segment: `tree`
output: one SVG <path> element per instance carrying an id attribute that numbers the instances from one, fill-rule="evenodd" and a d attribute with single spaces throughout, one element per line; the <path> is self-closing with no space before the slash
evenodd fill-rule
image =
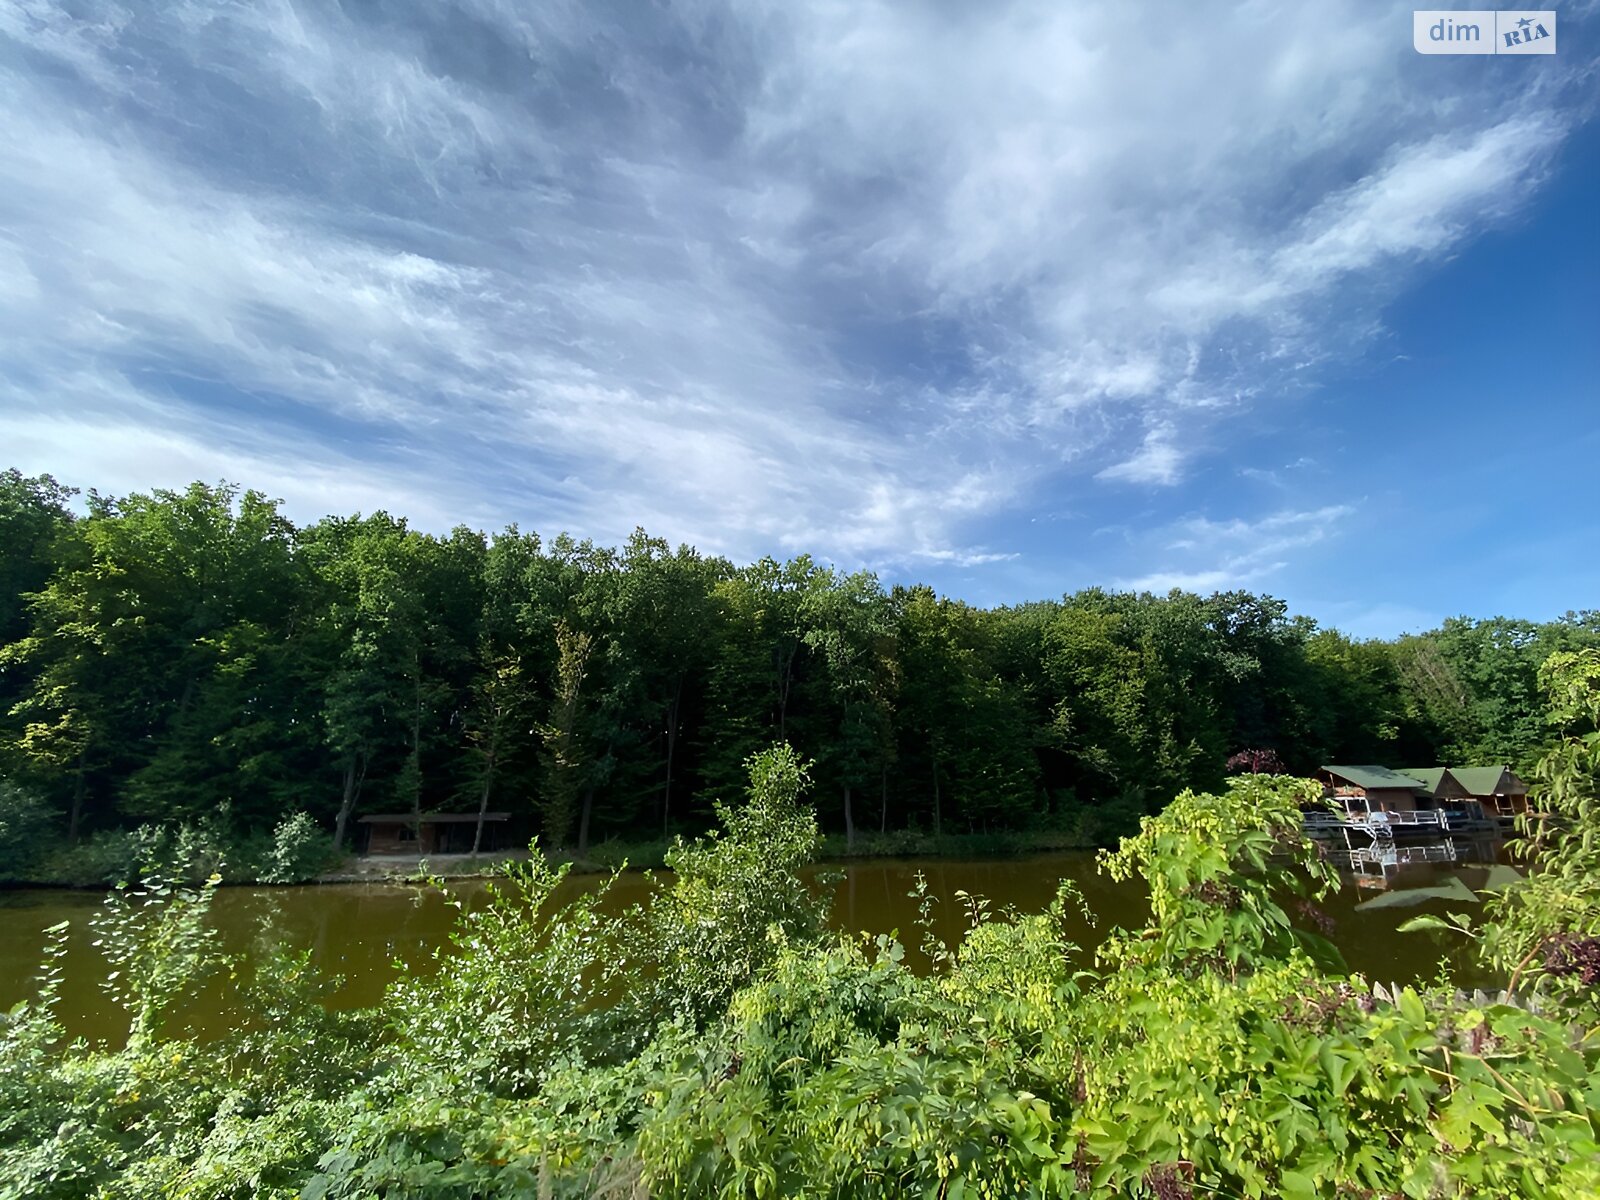
<path id="1" fill-rule="evenodd" d="M 535 680 L 545 657 L 542 637 L 529 634 L 526 612 L 538 606 L 537 590 L 541 581 L 538 537 L 511 526 L 496 537 L 485 552 L 482 573 L 483 610 L 480 617 L 469 708 L 464 718 L 469 756 L 463 782 L 479 809 L 472 853 L 481 851 L 485 813 L 495 790 L 531 796 L 536 787 L 538 737 L 533 716 L 540 702 Z"/>
<path id="2" fill-rule="evenodd" d="M 584 716 L 585 684 L 595 643 L 590 635 L 559 620 L 555 631 L 558 656 L 550 719 L 538 729 L 545 743 L 542 809 L 546 834 L 554 848 L 565 846 L 581 793 L 585 796 L 579 833 L 579 857 L 587 852 L 593 765 L 592 748 L 587 744 Z"/>
<path id="3" fill-rule="evenodd" d="M 1304 656 L 1311 674 L 1305 688 L 1319 715 L 1309 748 L 1319 764 L 1330 762 L 1422 764 L 1445 761 L 1426 726 L 1409 713 L 1392 643 L 1353 640 L 1334 630 L 1321 630 L 1308 640 Z"/>
<path id="4" fill-rule="evenodd" d="M 1051 699 L 1051 730 L 1054 742 L 1073 765 L 1069 783 L 1083 797 L 1135 794 L 1142 798 L 1150 783 L 1147 777 L 1150 734 L 1146 709 L 1147 665 L 1137 643 L 1137 628 L 1104 593 L 1093 592 L 1074 597 L 1056 611 L 1043 630 L 1042 666 Z"/>
<path id="5" fill-rule="evenodd" d="M 474 856 L 481 851 L 486 812 L 497 781 L 497 772 L 519 731 L 527 727 L 526 709 L 527 687 L 523 678 L 521 659 L 505 657 L 489 662 L 474 684 L 472 709 L 465 732 L 471 747 L 473 767 L 470 778 L 478 793 L 478 808 L 472 850 Z"/>
<path id="6" fill-rule="evenodd" d="M 24 637 L 28 628 L 28 596 L 44 588 L 56 566 L 57 544 L 74 522 L 68 504 L 78 489 L 64 487 L 48 474 L 27 478 L 14 468 L 0 472 L 0 646 L 8 645 Z"/>
<path id="7" fill-rule="evenodd" d="M 318 639 L 326 655 L 321 718 L 326 746 L 339 773 L 340 787 L 334 830 L 335 848 L 342 848 L 374 762 L 393 750 L 402 710 L 407 673 L 414 660 L 407 634 L 408 606 L 403 595 L 399 545 L 406 533 L 405 523 L 380 512 L 366 518 L 327 519 L 305 532 L 305 553 L 318 578 L 323 594 L 319 612 Z"/>
<path id="8" fill-rule="evenodd" d="M 806 641 L 807 616 L 817 594 L 831 586 L 831 574 L 803 555 L 781 564 L 768 557 L 727 574 L 713 584 L 708 605 L 707 655 L 705 661 L 705 714 L 697 746 L 707 800 L 730 801 L 743 793 L 745 761 L 771 741 L 798 744 L 807 732 L 803 711 L 808 668 L 814 666 Z"/>
<path id="9" fill-rule="evenodd" d="M 285 685 L 294 648 L 289 635 L 301 589 L 292 557 L 292 530 L 273 502 L 254 492 L 196 484 L 182 493 L 162 491 L 115 500 L 91 493 L 89 516 L 74 525 L 56 572 L 34 600 L 32 632 L 7 650 L 9 660 L 27 663 L 35 684 L 14 709 L 26 721 L 18 745 L 24 756 L 42 768 L 71 769 L 75 775 L 69 827 L 75 838 L 88 800 L 107 800 L 115 785 L 126 813 L 137 818 L 195 816 L 236 798 L 252 801 L 263 784 L 270 816 L 272 787 L 293 771 L 298 732 L 288 718 L 296 702 Z"/>
<path id="10" fill-rule="evenodd" d="M 922 766 L 910 776 L 920 784 L 925 771 L 932 829 L 937 837 L 951 815 L 963 817 L 970 828 L 976 824 L 1020 825 L 1033 815 L 1039 792 L 1039 769 L 1033 746 L 1038 737 L 1020 687 L 998 674 L 983 614 L 959 602 L 936 597 L 930 588 L 896 589 L 893 599 L 898 613 L 896 648 L 899 669 L 896 718 L 901 736 L 900 762 Z"/>
<path id="11" fill-rule="evenodd" d="M 886 597 L 875 577 L 863 572 L 831 579 L 831 586 L 808 591 L 802 611 L 807 627 L 803 642 L 821 663 L 836 713 L 835 738 L 825 758 L 841 789 L 843 819 L 848 847 L 854 847 L 855 825 L 852 804 L 853 791 L 872 778 L 886 761 L 890 743 L 888 735 L 895 684 L 892 650 L 893 624 Z"/>
<path id="12" fill-rule="evenodd" d="M 661 836 L 668 835 L 679 746 L 693 679 L 704 669 L 709 655 L 705 632 L 711 618 L 710 590 L 725 564 L 706 560 L 688 546 L 680 546 L 674 554 L 664 540 L 650 537 L 637 528 L 624 547 L 618 566 L 613 626 L 621 643 L 620 653 L 634 671 L 635 717 L 647 726 L 646 744 L 656 744 L 661 760 Z"/>

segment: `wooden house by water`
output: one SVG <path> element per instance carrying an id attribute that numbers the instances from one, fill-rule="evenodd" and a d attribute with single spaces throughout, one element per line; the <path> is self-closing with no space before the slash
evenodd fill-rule
<path id="1" fill-rule="evenodd" d="M 424 855 L 431 854 L 464 854 L 472 852 L 479 813 L 435 813 L 416 815 L 411 813 L 372 814 L 360 817 L 358 824 L 366 832 L 361 852 L 368 854 Z M 510 816 L 508 812 L 488 812 L 483 814 L 484 830 L 480 853 L 498 849 L 501 829 Z"/>
<path id="2" fill-rule="evenodd" d="M 1428 791 L 1429 798 L 1418 802 L 1445 814 L 1445 824 L 1453 830 L 1462 831 L 1484 829 L 1494 825 L 1495 814 L 1484 807 L 1480 801 L 1459 779 L 1452 768 L 1437 766 L 1422 768 L 1403 768 L 1400 773 L 1418 779 Z"/>
<path id="3" fill-rule="evenodd" d="M 1308 814 L 1308 828 L 1332 823 L 1329 832 L 1342 831 L 1347 838 L 1353 829 L 1372 839 L 1388 840 L 1400 835 L 1410 836 L 1436 834 L 1446 827 L 1444 814 L 1435 809 L 1428 789 L 1420 780 L 1382 766 L 1370 765 L 1329 765 L 1319 768 L 1318 775 L 1326 795 L 1336 801 L 1343 814 Z"/>
<path id="4" fill-rule="evenodd" d="M 1528 786 L 1508 767 L 1435 767 L 1395 770 L 1377 765 L 1327 765 L 1317 771 L 1326 796 L 1336 801 L 1340 813 L 1314 808 L 1306 812 L 1307 829 L 1329 834 L 1355 829 L 1376 838 L 1390 839 L 1398 835 L 1426 835 L 1431 831 L 1470 833 L 1503 825 L 1528 809 Z"/>
<path id="5" fill-rule="evenodd" d="M 1528 811 L 1528 784 L 1506 765 L 1482 767 L 1452 767 L 1448 770 L 1464 791 L 1481 805 L 1486 815 L 1503 819 L 1518 816 Z"/>
<path id="6" fill-rule="evenodd" d="M 1341 801 L 1347 811 L 1388 812 L 1412 812 L 1427 806 L 1418 802 L 1431 799 L 1431 792 L 1419 778 L 1376 765 L 1330 765 L 1319 768 L 1318 777 L 1328 794 Z"/>

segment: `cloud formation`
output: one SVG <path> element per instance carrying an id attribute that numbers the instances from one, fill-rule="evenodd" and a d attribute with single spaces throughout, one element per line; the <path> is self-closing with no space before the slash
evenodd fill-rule
<path id="1" fill-rule="evenodd" d="M 1313 382 L 1318 365 L 1358 352 L 1411 275 L 1526 201 L 1570 128 L 1573 79 L 1414 56 L 1400 7 L 1125 4 L 534 5 L 501 0 L 329 7 L 267 2 L 61 5 L 28 0 L 0 9 L 0 396 L 0 434 L 23 466 L 119 489 L 225 475 L 284 494 L 297 515 L 382 504 L 429 522 L 511 520 L 614 540 L 636 525 L 736 555 L 805 549 L 849 562 L 982 565 L 1013 553 L 975 533 L 995 513 L 1059 506 L 1059 489 L 1177 487 L 1241 417 Z M 1276 551 L 1226 550 L 1215 565 L 1170 575 L 1194 587 L 1258 577 L 1335 512 L 1314 523 L 1248 526 Z M 1194 533 L 1224 545 L 1226 523 Z"/>
<path id="2" fill-rule="evenodd" d="M 1181 565 L 1118 581 L 1118 586 L 1129 590 L 1162 593 L 1175 589 L 1204 592 L 1262 584 L 1285 567 L 1292 552 L 1322 542 L 1337 531 L 1339 524 L 1356 512 L 1354 506 L 1342 503 L 1311 510 L 1280 510 L 1254 521 L 1235 519 L 1219 522 L 1203 517 L 1190 517 L 1149 535 L 1158 546 L 1151 551 Z"/>

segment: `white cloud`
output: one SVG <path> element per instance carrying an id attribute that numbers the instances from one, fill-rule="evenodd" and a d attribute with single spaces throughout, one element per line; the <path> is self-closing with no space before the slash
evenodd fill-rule
<path id="1" fill-rule="evenodd" d="M 1168 566 L 1117 582 L 1119 587 L 1137 591 L 1165 592 L 1174 588 L 1203 592 L 1254 585 L 1286 568 L 1298 552 L 1320 543 L 1336 532 L 1339 524 L 1356 513 L 1354 506 L 1339 504 L 1311 510 L 1283 510 L 1252 521 L 1238 518 L 1218 522 L 1205 517 L 1189 517 L 1153 534 L 1147 555 L 1188 560 L 1186 565 Z"/>
<path id="2" fill-rule="evenodd" d="M 369 17 L 284 3 L 56 6 L 35 0 L 0 12 L 0 343 L 9 398 L 0 425 L 19 464 L 117 488 L 232 473 L 307 506 L 387 505 L 444 522 L 477 514 L 616 539 L 636 525 L 736 555 L 803 548 L 852 562 L 988 563 L 1014 555 L 973 532 L 998 512 L 1055 501 L 1060 476 L 1170 489 L 1226 434 L 1220 423 L 1305 382 L 1306 368 L 1358 348 L 1415 264 L 1445 256 L 1536 188 L 1570 121 L 1567 67 L 1551 61 L 1539 85 L 1418 60 L 1402 36 L 1404 9 L 1335 1 L 1318 7 L 1010 4 L 978 10 L 879 4 L 638 9 L 475 0 L 442 25 L 427 5 Z M 1174 571 L 1268 573 L 1279 559 L 1220 549 L 1221 562 Z M 1186 535 L 1222 546 L 1232 534 L 1220 527 Z M 1267 542 L 1307 534 L 1259 523 Z"/>
<path id="3" fill-rule="evenodd" d="M 1148 432 L 1141 446 L 1130 458 L 1097 472 L 1096 479 L 1141 484 L 1173 485 L 1179 481 L 1184 456 L 1174 443 L 1175 427 L 1169 422 L 1161 422 Z"/>

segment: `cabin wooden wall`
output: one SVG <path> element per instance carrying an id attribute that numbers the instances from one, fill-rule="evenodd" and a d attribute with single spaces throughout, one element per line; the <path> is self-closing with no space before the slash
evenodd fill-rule
<path id="1" fill-rule="evenodd" d="M 366 849 L 367 854 L 428 854 L 436 852 L 438 826 L 422 825 L 419 837 L 411 837 L 412 829 L 410 823 L 397 823 L 375 823 L 367 827 L 369 831 Z"/>

